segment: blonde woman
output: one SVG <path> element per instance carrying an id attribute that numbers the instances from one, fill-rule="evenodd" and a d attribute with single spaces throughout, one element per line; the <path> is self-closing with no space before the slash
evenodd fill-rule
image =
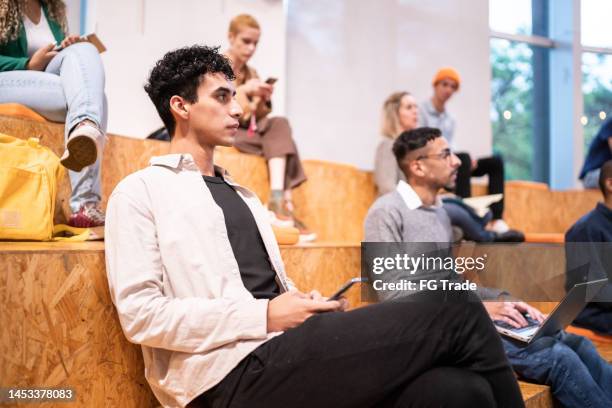
<path id="1" fill-rule="evenodd" d="M 378 194 L 382 195 L 395 190 L 400 180 L 406 181 L 405 177 L 398 165 L 392 149 L 394 143 L 398 136 L 404 132 L 417 128 L 419 116 L 417 103 L 414 97 L 406 91 L 392 93 L 385 101 L 383 105 L 381 131 L 383 137 L 376 150 L 374 174 L 374 179 L 378 189 Z M 491 218 L 491 213 L 482 218 L 475 214 L 473 210 L 466 206 L 459 197 L 453 198 L 445 198 L 443 205 L 453 225 L 461 230 L 461 234 L 456 235 L 456 240 L 460 236 L 466 239 L 478 242 L 520 242 L 524 240 L 524 236 L 521 232 L 511 229 L 504 232 L 489 231 L 485 227 Z"/>
<path id="2" fill-rule="evenodd" d="M 236 97 L 244 112 L 240 120 L 240 125 L 234 145 L 239 150 L 246 153 L 262 156 L 267 160 L 271 193 L 268 202 L 268 207 L 273 217 L 273 223 L 280 226 L 293 224 L 300 232 L 300 241 L 304 242 L 316 240 L 316 234 L 307 228 L 305 224 L 294 216 L 291 191 L 305 181 L 306 177 L 302 166 L 289 122 L 286 117 L 269 117 L 272 110 L 271 97 L 274 90 L 274 80 L 266 81 L 260 79 L 255 69 L 247 64 L 254 54 L 260 39 L 261 29 L 255 18 L 247 14 L 241 14 L 231 20 L 228 31 L 229 47 L 224 54 L 230 59 L 236 78 Z"/>
<path id="3" fill-rule="evenodd" d="M 393 93 L 385 100 L 382 111 L 381 132 L 383 137 L 378 146 L 376 152 L 374 174 L 375 183 L 378 189 L 378 194 L 383 195 L 395 189 L 399 180 L 405 180 L 404 176 L 397 164 L 396 160 L 392 151 L 392 147 L 395 140 L 402 132 L 416 128 L 418 123 L 418 107 L 415 98 L 408 92 L 402 91 Z"/>
<path id="4" fill-rule="evenodd" d="M 99 205 L 101 196 L 100 191 L 99 158 L 106 128 L 106 101 L 104 93 L 104 73 L 101 59 L 95 47 L 87 42 L 81 42 L 78 35 L 67 35 L 66 6 L 62 0 L 0 0 L 0 103 L 22 103 L 51 121 L 65 122 L 65 138 L 67 147 L 61 160 L 62 164 L 69 169 L 72 188 L 70 203 L 73 213 L 68 223 L 77 227 L 96 228 L 97 234 L 103 234 L 104 214 Z"/>

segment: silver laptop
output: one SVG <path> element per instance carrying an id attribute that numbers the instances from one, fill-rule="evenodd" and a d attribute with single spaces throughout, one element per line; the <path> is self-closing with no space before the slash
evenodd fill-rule
<path id="1" fill-rule="evenodd" d="M 543 336 L 553 335 L 568 326 L 578 315 L 584 308 L 598 293 L 602 288 L 608 284 L 608 279 L 602 279 L 574 285 L 564 298 L 555 308 L 543 322 L 539 323 L 527 315 L 525 317 L 528 322 L 527 326 L 520 328 L 515 328 L 505 322 L 499 321 L 494 321 L 497 331 L 503 335 L 528 344 Z"/>

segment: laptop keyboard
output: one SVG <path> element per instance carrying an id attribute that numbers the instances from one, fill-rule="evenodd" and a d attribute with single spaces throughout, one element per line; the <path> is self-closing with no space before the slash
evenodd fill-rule
<path id="1" fill-rule="evenodd" d="M 527 314 L 522 316 L 527 320 L 527 326 L 519 328 L 517 328 L 503 321 L 499 320 L 495 320 L 494 323 L 495 325 L 505 329 L 518 331 L 519 329 L 520 331 L 533 327 L 538 326 L 541 324 L 539 322 L 532 318 Z"/>

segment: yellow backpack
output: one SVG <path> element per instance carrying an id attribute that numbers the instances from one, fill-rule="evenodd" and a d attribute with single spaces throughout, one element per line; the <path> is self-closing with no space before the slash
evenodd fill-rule
<path id="1" fill-rule="evenodd" d="M 59 159 L 49 148 L 42 146 L 37 138 L 32 138 L 24 140 L 0 133 L 0 239 L 7 240 L 39 240 L 44 241 L 53 240 L 54 230 L 53 218 L 55 209 L 58 182 L 63 178 L 64 170 Z M 87 229 L 75 229 L 61 224 L 55 227 L 56 233 L 67 228 L 77 234 L 70 240 L 83 240 L 88 237 L 77 235 Z"/>

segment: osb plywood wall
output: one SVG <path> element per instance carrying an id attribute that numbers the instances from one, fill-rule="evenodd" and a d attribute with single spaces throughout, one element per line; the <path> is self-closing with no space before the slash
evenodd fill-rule
<path id="1" fill-rule="evenodd" d="M 0 346 L 0 377 L 3 386 L 20 387 L 70 387 L 76 392 L 75 403 L 50 402 L 39 404 L 46 407 L 150 407 L 158 405 L 145 380 L 140 348 L 128 342 L 123 335 L 109 294 L 102 251 L 45 252 L 37 251 L 22 252 L 0 251 Z"/>
<path id="2" fill-rule="evenodd" d="M 585 190 L 553 191 L 525 186 L 520 183 L 515 184 L 510 182 L 506 184 L 505 217 L 509 225 L 530 233 L 564 233 L 582 216 L 594 208 L 597 202 L 603 200 L 600 190 Z"/>
<path id="3" fill-rule="evenodd" d="M 370 172 L 361 171 L 352 166 L 315 160 L 304 160 L 304 167 L 309 180 L 294 191 L 294 199 L 297 216 L 318 233 L 320 241 L 358 242 L 363 238 L 362 226 L 367 210 L 376 197 L 376 192 Z M 519 183 L 507 182 L 505 202 L 505 217 L 511 227 L 533 233 L 563 233 L 579 218 L 594 207 L 601 195 L 595 190 L 551 191 L 535 183 Z M 109 136 L 104 153 L 102 173 L 103 204 L 107 199 L 115 185 L 127 175 L 146 166 L 151 156 L 168 153 L 169 143 L 150 140 L 135 139 L 118 136 Z M 265 202 L 269 195 L 267 167 L 263 158 L 239 153 L 234 148 L 219 148 L 216 157 L 216 162 L 229 170 L 237 182 L 250 188 Z M 59 124 L 47 124 L 0 116 L 0 132 L 22 137 L 38 136 L 59 155 L 63 150 L 63 126 Z M 59 195 L 63 200 L 59 207 L 68 212 L 66 201 L 69 192 L 66 179 Z M 474 193 L 482 193 L 482 188 L 475 188 Z"/>

